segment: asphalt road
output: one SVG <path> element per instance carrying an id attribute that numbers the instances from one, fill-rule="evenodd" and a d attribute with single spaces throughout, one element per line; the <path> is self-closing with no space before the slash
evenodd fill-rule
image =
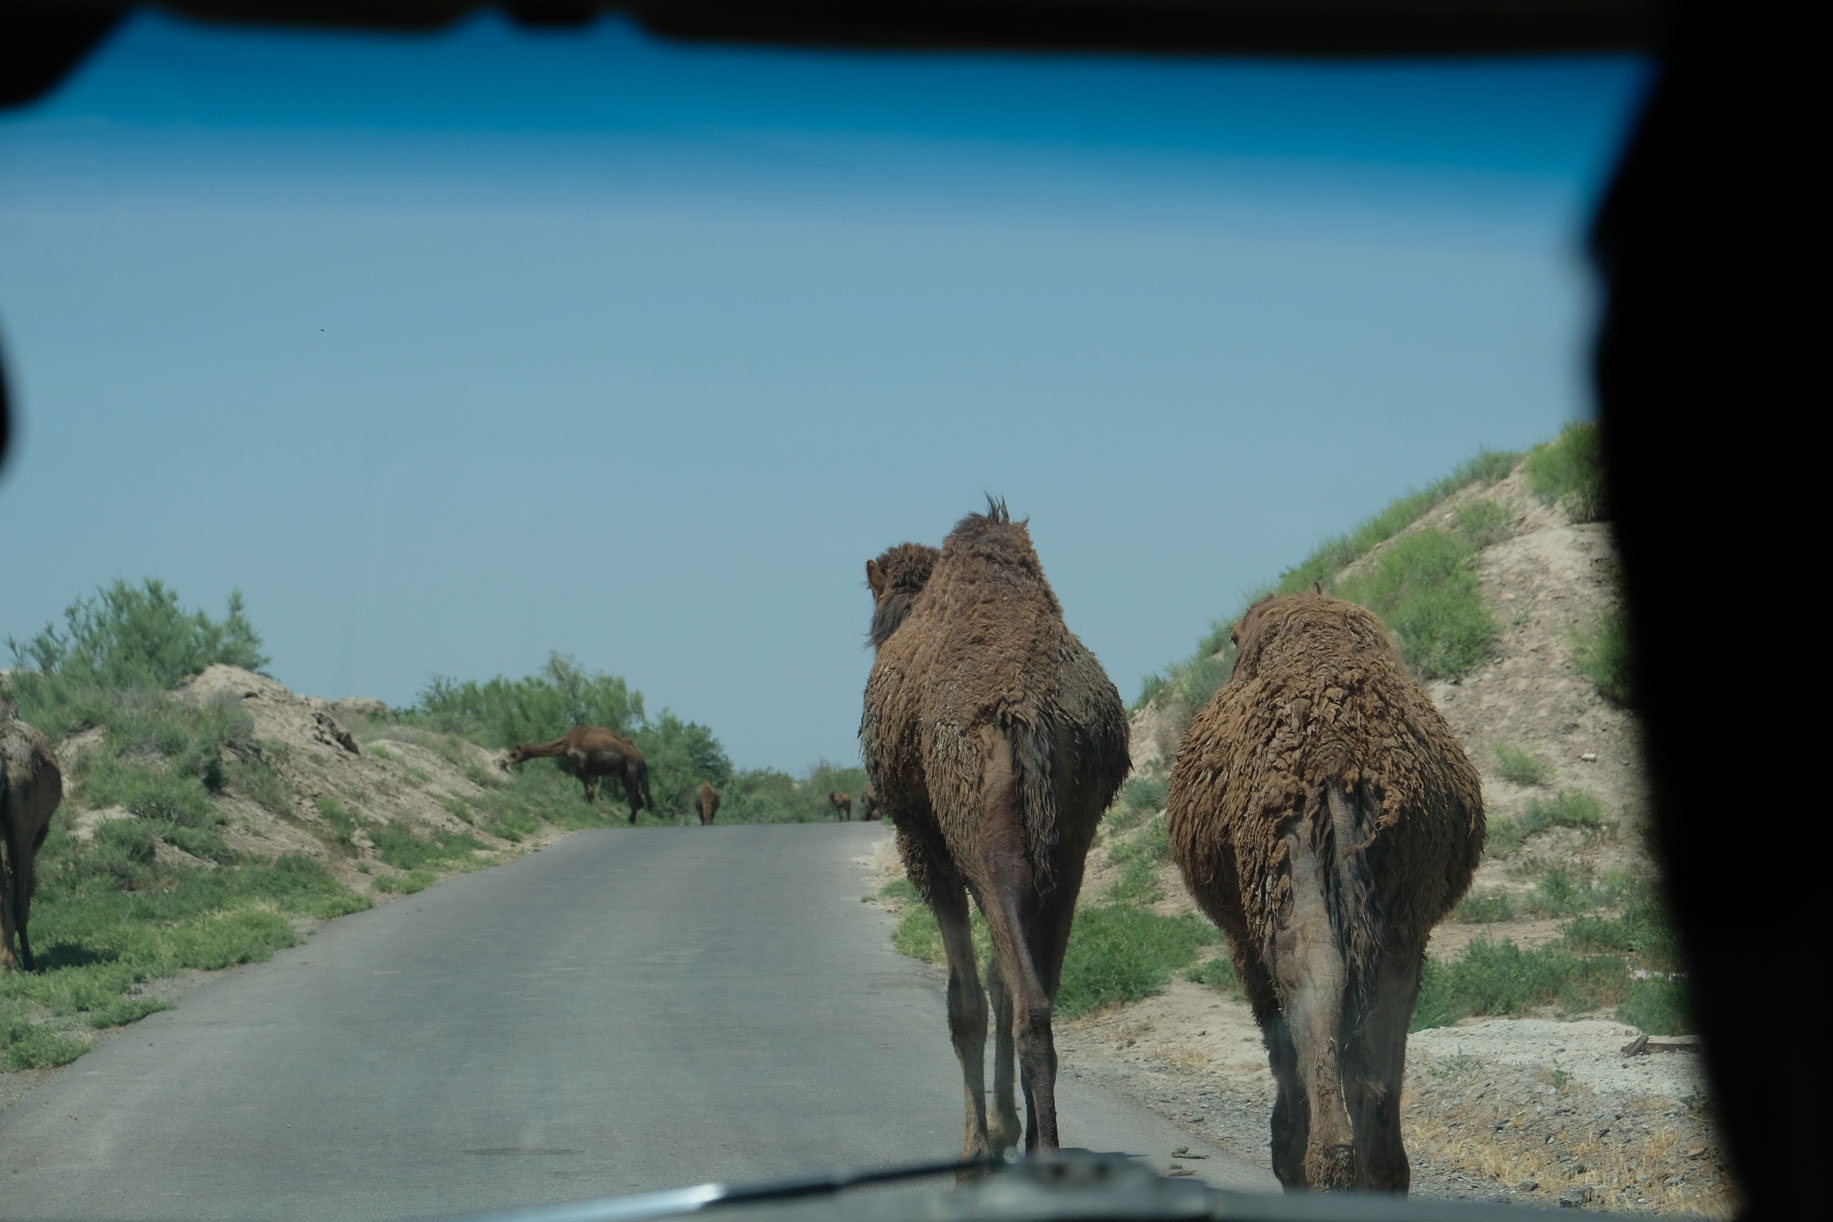
<path id="1" fill-rule="evenodd" d="M 960 1146 L 959 1078 L 947 1037 L 938 973 L 889 949 L 890 917 L 859 899 L 872 885 L 858 859 L 887 831 L 881 824 L 586 831 L 508 864 L 453 879 L 390 905 L 331 923 L 271 962 L 233 970 L 107 1042 L 0 1114 L 0 1217 L 428 1217 L 601 1197 L 711 1181 L 750 1182 L 952 1156 Z M 1271 1172 L 1227 1156 L 1138 1105 L 1066 1078 L 1058 1088 L 1065 1144 L 1142 1154 L 1162 1170 L 1180 1145 L 1207 1156 L 1199 1174 L 1216 1186 L 1274 1188 Z"/>

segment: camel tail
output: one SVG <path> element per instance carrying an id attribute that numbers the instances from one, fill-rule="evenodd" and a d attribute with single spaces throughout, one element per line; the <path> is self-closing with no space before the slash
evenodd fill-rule
<path id="1" fill-rule="evenodd" d="M 1059 837 L 1058 815 L 1054 778 L 1052 739 L 1048 727 L 1013 719 L 1006 728 L 1028 861 L 1032 868 L 1035 885 L 1040 894 L 1046 894 L 1054 888 L 1054 859 Z"/>
<path id="2" fill-rule="evenodd" d="M 1380 948 L 1374 883 L 1367 853 L 1375 834 L 1377 814 L 1365 789 L 1360 801 L 1334 782 L 1326 787 L 1326 804 L 1329 812 L 1331 857 L 1335 867 L 1325 871 L 1332 931 L 1346 968 L 1346 1019 L 1367 1015 L 1372 1004 Z"/>

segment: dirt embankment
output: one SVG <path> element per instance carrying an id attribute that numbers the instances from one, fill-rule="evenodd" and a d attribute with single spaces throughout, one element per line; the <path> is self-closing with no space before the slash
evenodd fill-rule
<path id="1" fill-rule="evenodd" d="M 1456 525 L 1459 509 L 1481 499 L 1506 507 L 1506 524 L 1475 558 L 1482 594 L 1499 630 L 1486 662 L 1460 679 L 1427 688 L 1483 775 L 1486 810 L 1492 826 L 1566 790 L 1595 796 L 1608 827 L 1603 833 L 1556 826 L 1486 856 L 1471 892 L 1511 901 L 1515 916 L 1485 923 L 1444 922 L 1435 930 L 1428 953 L 1439 960 L 1456 960 L 1478 936 L 1531 948 L 1560 937 L 1565 921 L 1535 911 L 1536 882 L 1555 866 L 1581 878 L 1653 873 L 1645 844 L 1649 801 L 1636 719 L 1601 696 L 1577 666 L 1572 637 L 1617 603 L 1617 562 L 1607 524 L 1571 522 L 1561 507 L 1538 502 L 1518 469 L 1498 484 L 1464 488 L 1403 532 Z M 1554 1022 L 1550 1012 L 1524 1018 L 1471 1020 L 1411 1036 L 1402 1118 L 1419 1194 L 1635 1211 L 1728 1212 L 1731 1189 L 1694 1040 L 1657 1038 L 1637 1056 L 1622 1051 L 1641 1033 L 1603 1013 Z M 1178 979 L 1157 997 L 1059 1027 L 1064 1070 L 1120 1088 L 1219 1146 L 1266 1161 L 1273 1086 L 1259 1032 L 1244 1001 L 1212 987 Z M 1148 705 L 1132 719 L 1134 758 L 1140 771 L 1169 767 L 1164 711 Z M 1104 834 L 1091 857 L 1082 903 L 1102 902 L 1123 872 L 1109 854 L 1124 838 Z M 1196 910 L 1174 865 L 1160 867 L 1160 897 L 1148 906 L 1167 915 Z M 1498 745 L 1532 756 L 1548 770 L 1542 782 L 1528 785 L 1502 776 Z M 1391 541 L 1357 563 L 1368 565 Z"/>
<path id="2" fill-rule="evenodd" d="M 563 834 L 549 824 L 513 842 L 479 827 L 474 819 L 461 818 L 462 801 L 485 795 L 495 768 L 495 755 L 457 736 L 426 732 L 391 721 L 384 702 L 361 697 L 330 701 L 296 694 L 275 680 L 231 666 L 215 664 L 179 687 L 170 699 L 202 703 L 219 702 L 243 710 L 252 720 L 252 734 L 224 751 L 258 758 L 278 780 L 258 796 L 231 786 L 213 798 L 224 820 L 222 835 L 229 847 L 250 860 L 269 861 L 282 854 L 302 855 L 324 863 L 343 884 L 380 902 L 391 895 L 390 882 L 411 873 L 382 860 L 375 839 L 377 829 L 395 828 L 420 838 L 465 835 L 481 844 L 470 855 L 478 864 L 516 854 Z M 79 785 L 66 804 L 73 834 L 83 839 L 104 821 L 134 817 L 120 806 L 85 810 Z M 59 745 L 59 756 L 81 771 L 81 755 L 100 746 L 100 731 L 89 731 Z M 161 862 L 208 868 L 212 865 L 160 840 L 157 851 Z M 463 858 L 441 862 L 441 869 L 464 868 Z"/>

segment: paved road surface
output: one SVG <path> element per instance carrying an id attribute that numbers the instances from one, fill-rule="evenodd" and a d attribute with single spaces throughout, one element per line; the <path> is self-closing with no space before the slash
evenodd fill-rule
<path id="1" fill-rule="evenodd" d="M 447 881 L 415 896 L 326 925 L 303 946 L 225 975 L 109 1041 L 0 1115 L 0 1217 L 420 1217 L 599 1197 L 709 1181 L 744 1182 L 950 1156 L 959 1148 L 959 1088 L 936 973 L 891 951 L 888 915 L 859 901 L 871 884 L 858 860 L 887 831 L 881 824 L 586 831 L 509 864 Z M 1217 1186 L 1273 1188 L 1271 1173 L 1222 1154 L 1127 1100 L 1066 1080 L 1059 1099 L 1065 1143 L 1148 1155 L 1161 1170 L 1179 1145 L 1210 1155 L 1200 1173 Z"/>

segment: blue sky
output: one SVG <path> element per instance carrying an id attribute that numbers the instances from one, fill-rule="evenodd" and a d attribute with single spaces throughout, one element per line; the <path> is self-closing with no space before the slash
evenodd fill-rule
<path id="1" fill-rule="evenodd" d="M 1485 446 L 1524 448 L 1588 411 L 1583 362 L 1594 301 L 1578 240 L 1646 79 L 1641 63 L 1620 58 L 1373 66 L 1228 61 L 831 54 L 676 46 L 611 21 L 575 37 L 524 33 L 486 16 L 437 37 L 291 36 L 201 28 L 142 14 L 47 103 L 0 114 L 0 337 L 19 415 L 0 497 L 13 542 L 0 631 L 24 637 L 100 582 L 156 574 L 211 611 L 240 586 L 282 681 L 309 694 L 411 701 L 430 675 L 527 674 L 555 649 L 630 679 L 649 703 L 713 726 L 740 767 L 851 761 L 868 654 L 863 560 L 908 538 L 934 543 L 990 490 L 1026 516 L 1067 618 L 1130 700 L 1144 674 L 1188 653 L 1208 621 L 1332 534 Z"/>

